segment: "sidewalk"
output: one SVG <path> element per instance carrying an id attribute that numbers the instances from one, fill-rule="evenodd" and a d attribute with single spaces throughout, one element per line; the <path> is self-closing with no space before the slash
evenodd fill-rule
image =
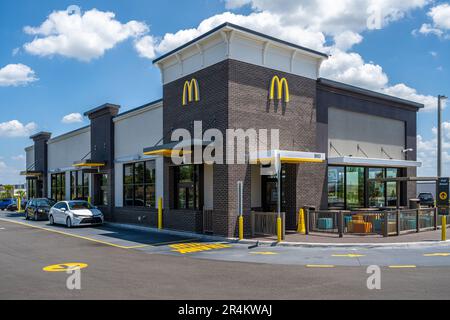
<path id="1" fill-rule="evenodd" d="M 380 235 L 369 235 L 365 236 L 349 235 L 345 235 L 342 239 L 336 234 L 313 233 L 309 235 L 302 235 L 295 232 L 286 231 L 286 238 L 283 242 L 298 243 L 306 243 L 315 244 L 319 243 L 342 244 L 352 244 L 359 243 L 357 244 L 388 243 L 405 243 L 428 242 L 441 241 L 441 230 L 429 231 L 425 232 L 404 234 L 400 236 L 392 236 L 386 238 Z M 277 241 L 277 236 L 269 236 L 250 239 L 257 241 Z"/>

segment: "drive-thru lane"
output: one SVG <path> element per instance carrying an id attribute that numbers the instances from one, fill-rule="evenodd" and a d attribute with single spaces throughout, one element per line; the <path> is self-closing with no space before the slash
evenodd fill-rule
<path id="1" fill-rule="evenodd" d="M 381 267 L 382 291 L 369 291 L 366 286 L 368 275 L 364 266 L 326 266 L 322 255 L 327 256 L 336 252 L 316 252 L 318 264 L 291 265 L 279 263 L 275 264 L 276 260 L 293 253 L 285 248 L 261 248 L 249 249 L 241 245 L 198 242 L 187 242 L 192 247 L 214 244 L 219 246 L 202 252 L 181 253 L 180 248 L 189 248 L 172 244 L 134 249 L 126 249 L 80 238 L 0 220 L 0 299 L 331 299 L 396 299 L 400 298 L 423 299 L 438 299 L 448 297 L 450 278 L 441 275 L 448 274 L 448 267 L 424 267 L 391 269 L 386 267 Z M 64 270 L 71 266 L 81 266 L 81 290 L 68 290 L 66 286 L 68 275 Z M 244 256 L 259 263 L 213 260 L 219 257 Z M 343 259 L 362 259 L 362 257 L 333 257 Z M 265 261 L 272 255 L 275 260 Z M 438 259 L 446 257 L 432 257 Z"/>
<path id="2" fill-rule="evenodd" d="M 450 243 L 423 245 L 413 245 L 405 247 L 379 247 L 375 248 L 363 247 L 348 248 L 330 247 L 316 247 L 252 246 L 236 243 L 203 241 L 199 238 L 170 235 L 157 232 L 132 230 L 109 226 L 76 228 L 68 229 L 62 226 L 50 226 L 46 221 L 26 221 L 18 215 L 3 214 L 0 218 L 0 223 L 11 223 L 34 229 L 44 234 L 52 233 L 67 237 L 72 237 L 101 245 L 115 247 L 120 249 L 135 250 L 141 253 L 186 256 L 198 259 L 237 262 L 260 263 L 279 265 L 292 265 L 322 267 L 329 266 L 352 266 L 357 267 L 375 265 L 394 268 L 435 267 L 450 267 Z"/>

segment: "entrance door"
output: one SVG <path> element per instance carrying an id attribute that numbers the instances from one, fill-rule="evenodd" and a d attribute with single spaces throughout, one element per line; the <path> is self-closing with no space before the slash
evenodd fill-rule
<path id="1" fill-rule="evenodd" d="M 278 208 L 278 181 L 277 176 L 262 176 L 262 204 L 264 212 L 277 212 Z M 282 169 L 281 190 L 281 199 L 282 201 L 281 206 L 281 210 L 283 213 L 285 206 L 284 184 L 285 178 L 285 169 L 283 165 Z"/>

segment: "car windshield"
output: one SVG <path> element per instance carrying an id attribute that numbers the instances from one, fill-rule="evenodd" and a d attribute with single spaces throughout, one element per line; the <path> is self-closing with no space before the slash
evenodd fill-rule
<path id="1" fill-rule="evenodd" d="M 44 199 L 41 199 L 36 201 L 36 206 L 40 207 L 43 206 L 41 207 L 47 206 L 51 207 L 52 206 L 56 203 L 54 202 L 53 201 Z"/>
<path id="2" fill-rule="evenodd" d="M 431 199 L 433 198 L 431 194 L 422 194 L 421 193 L 420 198 L 427 200 Z"/>
<path id="3" fill-rule="evenodd" d="M 70 210 L 78 210 L 93 209 L 93 208 L 88 202 L 84 201 L 71 201 L 70 203 L 69 201 L 69 206 Z"/>

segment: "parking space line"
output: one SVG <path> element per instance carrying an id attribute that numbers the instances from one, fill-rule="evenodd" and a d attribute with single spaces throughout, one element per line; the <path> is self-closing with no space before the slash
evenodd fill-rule
<path id="1" fill-rule="evenodd" d="M 50 229 L 29 224 L 11 220 L 0 218 L 0 221 L 8 222 L 28 227 L 36 229 L 50 232 L 59 234 L 73 237 L 98 243 L 122 249 L 133 249 L 147 247 L 151 247 L 151 245 L 126 246 L 123 246 L 108 242 L 91 238 L 74 234 L 56 230 Z"/>
<path id="2" fill-rule="evenodd" d="M 333 265 L 306 265 L 307 268 L 335 268 L 335 266 Z"/>
<path id="3" fill-rule="evenodd" d="M 276 255 L 279 253 L 271 252 L 249 252 L 249 254 L 256 255 Z"/>
<path id="4" fill-rule="evenodd" d="M 413 265 L 395 265 L 393 266 L 389 266 L 390 269 L 398 269 L 417 268 L 417 266 Z"/>
<path id="5" fill-rule="evenodd" d="M 424 254 L 424 257 L 449 257 L 450 255 L 450 253 L 434 253 L 430 254 Z"/>

